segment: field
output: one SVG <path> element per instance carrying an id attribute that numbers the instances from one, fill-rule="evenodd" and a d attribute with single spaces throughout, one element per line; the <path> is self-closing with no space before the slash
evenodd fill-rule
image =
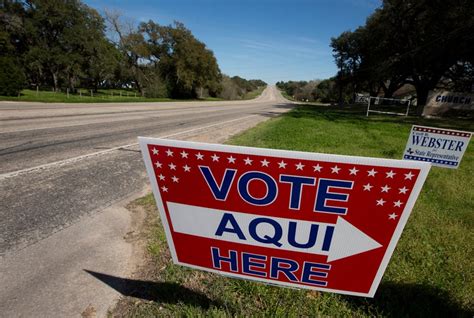
<path id="1" fill-rule="evenodd" d="M 374 299 L 338 295 L 334 294 L 283 288 L 241 280 L 225 278 L 221 276 L 172 265 L 161 224 L 154 220 L 148 229 L 150 263 L 146 272 L 122 301 L 112 314 L 138 317 L 159 316 L 253 316 L 290 317 L 302 316 L 367 317 L 377 316 L 394 317 L 416 316 L 439 317 L 473 317 L 474 311 L 474 214 L 474 195 L 473 186 L 474 164 L 474 146 L 472 141 L 467 150 L 459 169 L 455 170 L 433 167 L 430 173 Z M 425 120 L 413 117 L 371 116 L 367 119 L 363 108 L 314 106 L 300 106 L 291 112 L 262 124 L 230 140 L 229 144 L 351 155 L 400 159 L 412 124 L 418 124 L 474 131 L 473 121 L 453 120 Z M 153 220 L 158 215 L 151 195 L 132 203 L 131 209 L 146 209 Z"/>

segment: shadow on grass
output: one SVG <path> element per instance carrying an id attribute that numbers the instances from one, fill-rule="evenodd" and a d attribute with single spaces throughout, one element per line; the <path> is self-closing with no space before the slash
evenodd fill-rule
<path id="1" fill-rule="evenodd" d="M 223 305 L 219 302 L 213 301 L 203 294 L 192 290 L 175 283 L 146 281 L 123 278 L 87 270 L 83 270 L 125 296 L 138 298 L 144 300 L 153 301 L 159 303 L 167 303 L 171 304 L 182 303 L 189 305 L 206 309 L 213 307 L 220 307 Z"/>
<path id="2" fill-rule="evenodd" d="M 453 300 L 448 293 L 442 290 L 428 285 L 416 284 L 399 284 L 398 283 L 382 283 L 373 299 L 353 297 L 344 297 L 347 303 L 356 309 L 368 312 L 376 312 L 384 316 L 391 317 L 473 317 L 474 312 L 464 308 Z"/>
<path id="3" fill-rule="evenodd" d="M 330 121 L 334 121 L 369 122 L 379 122 L 388 123 L 432 126 L 442 128 L 466 130 L 474 130 L 474 122 L 472 118 L 463 117 L 457 118 L 450 117 L 442 118 L 432 118 L 430 119 L 417 116 L 400 116 L 384 114 L 386 115 L 378 115 L 370 114 L 369 118 L 366 115 L 366 105 L 331 106 L 309 105 L 298 104 L 294 111 L 283 115 L 295 118 L 303 118 L 320 117 Z"/>

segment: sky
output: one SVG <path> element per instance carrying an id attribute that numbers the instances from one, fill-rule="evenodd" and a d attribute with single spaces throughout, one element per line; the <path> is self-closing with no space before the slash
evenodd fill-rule
<path id="1" fill-rule="evenodd" d="M 329 44 L 331 37 L 336 37 L 344 31 L 352 30 L 365 23 L 366 18 L 380 5 L 380 0 L 217 0 L 141 0 L 125 1 L 103 0 L 84 0 L 86 4 L 103 13 L 104 9 L 119 11 L 127 19 L 136 23 L 151 20 L 166 26 L 174 21 L 179 21 L 192 31 L 195 37 L 206 44 L 213 52 L 223 73 L 232 76 L 237 75 L 247 79 L 261 79 L 271 84 L 278 81 L 324 79 L 335 75 L 337 71 Z"/>

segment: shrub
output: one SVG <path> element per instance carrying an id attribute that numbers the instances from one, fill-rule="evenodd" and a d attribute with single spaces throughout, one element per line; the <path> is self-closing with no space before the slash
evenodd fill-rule
<path id="1" fill-rule="evenodd" d="M 166 84 L 157 77 L 152 77 L 149 81 L 144 88 L 144 93 L 145 97 L 152 98 L 164 98 L 169 97 L 168 90 Z"/>
<path id="2" fill-rule="evenodd" d="M 13 57 L 4 56 L 0 56 L 0 95 L 9 96 L 17 96 L 23 88 L 25 83 L 25 76 L 21 68 Z"/>

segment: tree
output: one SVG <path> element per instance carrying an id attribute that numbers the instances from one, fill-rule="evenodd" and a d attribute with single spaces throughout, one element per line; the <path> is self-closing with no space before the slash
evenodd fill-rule
<path id="1" fill-rule="evenodd" d="M 146 85 L 146 76 L 144 72 L 144 59 L 148 59 L 151 54 L 149 47 L 146 43 L 142 31 L 137 28 L 130 22 L 125 21 L 118 12 L 106 11 L 105 14 L 109 27 L 115 34 L 114 44 L 122 54 L 121 63 L 121 75 L 124 77 L 130 78 L 136 89 L 144 96 L 145 94 L 144 86 Z"/>
<path id="2" fill-rule="evenodd" d="M 353 32 L 345 32 L 331 41 L 336 63 L 340 69 L 337 80 L 338 84 L 364 87 L 372 94 L 378 94 L 381 88 L 386 97 L 391 97 L 396 90 L 406 83 L 414 84 L 417 92 L 418 105 L 423 106 L 426 102 L 428 92 L 436 87 L 442 78 L 451 76 L 455 74 L 459 77 L 460 66 L 471 60 L 474 55 L 474 49 L 472 45 L 474 22 L 474 2 L 469 0 L 384 0 L 381 8 L 376 10 L 367 20 L 366 24 Z M 469 74 L 468 68 L 462 67 L 464 75 Z"/>
<path id="3" fill-rule="evenodd" d="M 219 97 L 224 99 L 229 100 L 241 99 L 243 95 L 242 91 L 244 90 L 233 80 L 228 76 L 223 74 L 221 82 L 222 88 L 222 89 L 219 95 Z"/>
<path id="4" fill-rule="evenodd" d="M 94 10 L 76 0 L 29 0 L 24 2 L 26 8 L 25 31 L 29 36 L 27 41 L 28 49 L 25 55 L 26 64 L 30 72 L 35 73 L 37 78 L 47 78 L 55 90 L 59 90 L 60 84 L 67 84 L 70 88 L 74 88 L 74 84 L 83 73 L 82 66 L 87 64 L 83 62 L 90 58 L 98 41 L 104 38 L 104 23 L 100 15 Z"/>
<path id="5" fill-rule="evenodd" d="M 332 79 L 328 79 L 321 81 L 317 87 L 317 97 L 321 102 L 328 103 L 336 101 L 338 98 L 338 91 L 334 78 L 330 78 Z"/>
<path id="6" fill-rule="evenodd" d="M 383 18 L 380 10 L 378 10 L 367 19 L 366 25 L 358 28 L 353 32 L 348 31 L 344 32 L 338 37 L 331 40 L 331 46 L 333 49 L 334 57 L 339 70 L 337 81 L 338 86 L 343 90 L 345 86 L 351 85 L 353 94 L 361 90 L 367 90 L 372 97 L 378 95 L 381 90 L 384 92 L 384 97 L 388 98 L 392 97 L 393 93 L 405 83 L 406 73 L 406 68 L 397 59 L 397 44 L 392 35 L 393 31 L 389 29 Z"/>
<path id="7" fill-rule="evenodd" d="M 122 79 L 120 75 L 120 66 L 122 62 L 120 53 L 114 45 L 104 38 L 102 38 L 97 40 L 91 52 L 89 52 L 89 58 L 84 61 L 83 68 L 84 72 L 81 78 L 81 82 L 97 91 L 99 87 L 116 87 L 120 85 Z"/>
<path id="8" fill-rule="evenodd" d="M 445 73 L 460 60 L 474 56 L 474 47 L 472 46 L 474 22 L 474 3 L 469 0 L 425 0 L 421 1 L 409 0 L 384 0 L 384 18 L 391 26 L 393 30 L 397 30 L 396 34 L 399 42 L 398 51 L 400 62 L 410 66 L 410 73 L 407 82 L 412 83 L 417 91 L 418 105 L 425 105 L 429 90 L 434 89 Z"/>
<path id="9" fill-rule="evenodd" d="M 23 19 L 24 11 L 20 3 L 16 1 L 4 1 L 0 3 L 0 95 L 15 96 L 19 94 L 25 83 L 25 77 L 20 58 L 18 57 L 24 50 L 22 39 L 24 35 L 23 28 Z"/>
<path id="10" fill-rule="evenodd" d="M 441 80 L 441 85 L 445 88 L 457 92 L 469 92 L 473 90 L 474 86 L 474 55 L 473 57 L 473 61 L 459 61 L 448 70 L 443 76 Z"/>
<path id="11" fill-rule="evenodd" d="M 182 23 L 176 22 L 172 25 L 162 26 L 152 21 L 138 25 L 132 22 L 127 22 L 116 12 L 106 12 L 105 18 L 111 31 L 112 39 L 105 38 L 105 22 L 98 12 L 77 0 L 2 0 L 0 4 L 0 57 L 7 57 L 1 61 L 9 64 L 2 76 L 18 75 L 18 80 L 11 83 L 22 83 L 21 73 L 24 67 L 30 85 L 51 85 L 55 91 L 66 85 L 72 92 L 79 84 L 97 90 L 101 87 L 135 87 L 142 95 L 152 97 L 164 97 L 191 98 L 207 96 L 217 96 L 222 89 L 221 73 L 213 52 L 194 36 Z M 262 84 L 260 80 L 249 81 L 235 77 L 240 96 Z"/>
<path id="12" fill-rule="evenodd" d="M 147 34 L 148 42 L 154 44 L 157 48 L 150 50 L 151 54 L 158 62 L 161 73 L 163 77 L 168 84 L 171 97 L 196 97 L 199 89 L 206 89 L 210 92 L 211 96 L 215 96 L 219 92 L 221 75 L 217 62 L 212 51 L 206 48 L 205 44 L 197 40 L 187 28 L 181 23 L 175 22 L 174 26 L 158 26 L 151 21 L 146 25 L 141 25 Z M 161 41 L 155 45 L 157 39 Z"/>
<path id="13" fill-rule="evenodd" d="M 251 80 L 247 80 L 239 76 L 235 76 L 231 78 L 227 75 L 223 75 L 221 80 L 220 85 L 222 89 L 218 96 L 224 99 L 240 99 L 244 98 L 247 93 L 254 90 L 258 89 L 258 88 L 266 85 L 265 81 L 253 79 Z"/>
<path id="14" fill-rule="evenodd" d="M 18 96 L 18 95 L 24 86 L 25 81 L 25 77 L 23 72 L 17 61 L 13 57 L 9 56 L 0 56 L 0 95 L 11 96 Z"/>

